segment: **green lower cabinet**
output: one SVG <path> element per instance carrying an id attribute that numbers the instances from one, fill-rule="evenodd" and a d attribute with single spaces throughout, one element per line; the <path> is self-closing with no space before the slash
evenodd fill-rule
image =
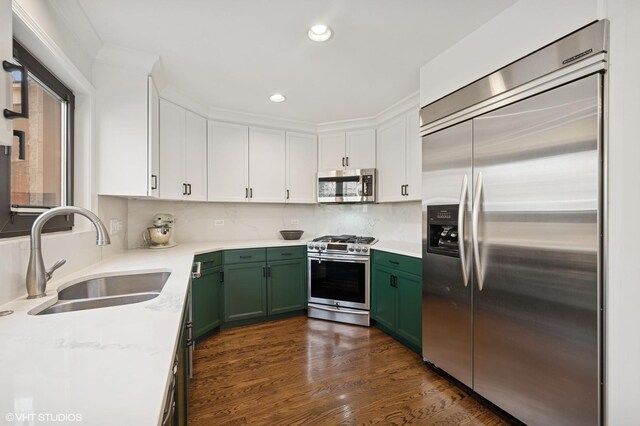
<path id="1" fill-rule="evenodd" d="M 389 329 L 395 328 L 396 322 L 397 299 L 396 290 L 393 286 L 392 279 L 393 270 L 373 264 L 372 283 L 372 318 Z"/>
<path id="2" fill-rule="evenodd" d="M 222 318 L 222 306 L 221 301 L 222 291 L 222 267 L 213 268 L 202 270 L 200 278 L 194 278 L 192 285 L 192 296 L 193 322 L 194 338 L 198 339 L 210 331 L 220 326 Z"/>
<path id="3" fill-rule="evenodd" d="M 398 271 L 394 274 L 397 276 L 397 286 L 396 290 L 398 311 L 397 309 L 397 316 L 396 331 L 399 335 L 415 345 L 421 349 L 422 327 L 422 279 L 418 276 Z"/>
<path id="4" fill-rule="evenodd" d="M 415 274 L 417 269 L 416 264 L 420 260 L 413 258 L 381 252 L 374 252 L 372 267 L 372 317 L 380 327 L 416 351 L 421 352 L 422 326 L 422 281 L 421 276 Z"/>
<path id="5" fill-rule="evenodd" d="M 234 321 L 259 317 L 267 315 L 266 265 L 263 260 L 262 262 L 253 262 L 234 264 L 224 266 L 224 321 Z"/>
<path id="6" fill-rule="evenodd" d="M 271 315 L 301 310 L 306 308 L 305 273 L 305 262 L 302 258 L 298 259 L 275 261 L 268 262 L 268 278 L 267 282 L 268 294 L 268 314 Z"/>

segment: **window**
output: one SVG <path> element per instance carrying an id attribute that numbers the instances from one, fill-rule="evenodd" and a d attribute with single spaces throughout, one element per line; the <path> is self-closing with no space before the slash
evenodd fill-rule
<path id="1" fill-rule="evenodd" d="M 14 141 L 13 146 L 0 151 L 0 237 L 10 237 L 29 234 L 33 222 L 39 213 L 57 206 L 73 204 L 73 132 L 74 94 L 18 42 L 14 40 L 14 61 L 27 68 L 29 118 L 14 118 Z M 52 218 L 45 226 L 44 231 L 48 232 L 73 229 L 73 215 Z M 22 77 L 21 72 L 13 72 L 13 111 L 22 111 L 20 88 Z"/>

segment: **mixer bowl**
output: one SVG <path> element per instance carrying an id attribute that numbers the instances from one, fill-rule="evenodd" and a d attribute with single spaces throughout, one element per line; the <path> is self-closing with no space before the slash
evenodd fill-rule
<path id="1" fill-rule="evenodd" d="M 170 243 L 172 231 L 171 228 L 165 227 L 148 227 L 147 229 L 151 243 L 151 244 L 156 245 L 162 245 Z"/>

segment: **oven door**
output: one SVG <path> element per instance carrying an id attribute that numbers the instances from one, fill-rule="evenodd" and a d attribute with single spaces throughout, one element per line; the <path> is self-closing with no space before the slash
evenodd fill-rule
<path id="1" fill-rule="evenodd" d="M 370 310 L 370 261 L 368 256 L 330 255 L 309 255 L 308 260 L 308 286 L 309 302 L 333 306 Z"/>

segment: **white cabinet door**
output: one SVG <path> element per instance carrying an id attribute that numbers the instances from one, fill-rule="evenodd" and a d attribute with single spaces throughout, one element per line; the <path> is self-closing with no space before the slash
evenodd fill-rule
<path id="1" fill-rule="evenodd" d="M 12 18 L 12 0 L 0 0 L 0 62 L 5 60 L 13 63 Z M 11 74 L 0 68 L 0 112 L 7 108 L 13 111 L 12 92 L 12 79 Z M 13 124 L 12 120 L 6 119 L 0 114 L 0 146 L 11 146 L 13 143 Z"/>
<path id="2" fill-rule="evenodd" d="M 344 163 L 346 155 L 345 154 L 345 135 L 344 131 L 339 133 L 320 135 L 318 139 L 319 148 L 318 153 L 318 171 L 336 170 L 343 169 L 345 165 Z"/>
<path id="3" fill-rule="evenodd" d="M 184 198 L 185 194 L 184 164 L 185 160 L 185 117 L 186 111 L 181 107 L 165 100 L 161 98 L 160 103 L 160 169 L 162 172 L 162 182 L 160 188 L 160 194 L 161 198 L 178 200 Z"/>
<path id="4" fill-rule="evenodd" d="M 262 128 L 250 127 L 249 132 L 249 162 L 250 202 L 285 202 L 285 131 Z"/>
<path id="5" fill-rule="evenodd" d="M 159 197 L 159 182 L 160 178 L 159 174 L 160 164 L 160 139 L 159 135 L 160 129 L 160 98 L 156 87 L 150 75 L 147 80 L 148 86 L 148 131 L 147 135 L 148 139 L 148 194 L 153 197 Z"/>
<path id="6" fill-rule="evenodd" d="M 363 130 L 346 132 L 346 169 L 355 169 L 376 168 L 376 133 L 375 129 L 367 129 Z"/>
<path id="7" fill-rule="evenodd" d="M 316 135 L 287 132 L 286 137 L 286 202 L 291 203 L 317 203 L 316 189 L 317 185 L 317 139 Z"/>
<path id="8" fill-rule="evenodd" d="M 185 181 L 187 185 L 187 194 L 186 199 L 197 201 L 207 201 L 207 120 L 204 118 L 189 111 L 186 111 L 186 135 L 185 174 Z"/>
<path id="9" fill-rule="evenodd" d="M 421 200 L 422 150 L 422 146 L 421 139 L 419 135 L 419 112 L 417 110 L 411 112 L 406 115 L 407 130 L 406 131 L 406 176 L 406 182 L 407 186 L 405 192 L 408 194 L 404 198 L 408 200 Z"/>
<path id="10" fill-rule="evenodd" d="M 403 195 L 403 186 L 406 182 L 405 166 L 406 162 L 406 129 L 407 127 L 405 117 L 400 117 L 390 122 L 386 123 L 378 128 L 377 151 L 377 170 L 378 202 L 405 201 L 407 197 Z"/>
<path id="11" fill-rule="evenodd" d="M 208 160 L 208 201 L 247 201 L 246 193 L 249 187 L 248 176 L 248 142 L 249 133 L 248 126 L 220 122 L 208 121 L 208 146 L 207 154 Z"/>

